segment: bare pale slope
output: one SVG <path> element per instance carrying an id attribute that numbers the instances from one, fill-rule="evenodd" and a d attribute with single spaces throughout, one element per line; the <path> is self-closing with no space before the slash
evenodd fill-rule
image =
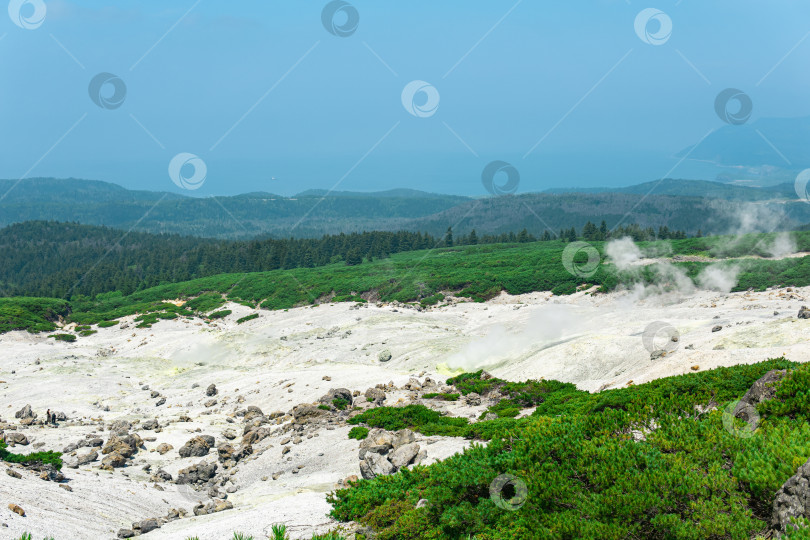
<path id="1" fill-rule="evenodd" d="M 2 536 L 31 531 L 36 539 L 50 533 L 57 539 L 109 537 L 138 520 L 165 515 L 169 509 L 195 505 L 190 494 L 167 483 L 164 491 L 155 488 L 143 466 L 162 467 L 173 475 L 201 458 L 180 458 L 176 450 L 198 430 L 219 440 L 224 430 L 242 428 L 227 421 L 235 409 L 254 404 L 266 412 L 291 409 L 294 404 L 315 401 L 331 388 L 360 390 L 391 381 L 400 386 L 422 371 L 439 380 L 458 370 L 484 369 L 511 380 L 546 377 L 575 383 L 581 388 L 594 391 L 691 371 L 751 362 L 784 355 L 795 361 L 810 361 L 810 321 L 795 316 L 810 294 L 810 288 L 725 294 L 701 291 L 685 298 L 638 298 L 626 292 L 595 296 L 584 291 L 566 298 L 537 293 L 520 297 L 501 296 L 485 304 L 461 303 L 422 312 L 394 305 L 360 307 L 338 304 L 261 313 L 261 317 L 238 326 L 234 320 L 251 312 L 240 304 L 227 306 L 235 312 L 226 320 L 208 325 L 188 320 L 163 321 L 149 329 L 135 329 L 130 319 L 71 344 L 17 331 L 0 337 L 4 360 L 0 373 L 1 419 L 13 422 L 14 412 L 30 403 L 40 415 L 48 408 L 64 411 L 71 420 L 85 419 L 83 425 L 54 428 L 30 427 L 22 431 L 35 443 L 56 451 L 94 431 L 107 440 L 105 425 L 119 418 L 144 421 L 155 417 L 166 426 L 161 433 L 138 431 L 152 438 L 130 466 L 112 473 L 98 470 L 98 463 L 66 470 L 73 493 L 30 476 L 19 480 L 0 474 L 0 522 L 9 525 Z M 359 472 L 356 441 L 347 438 L 348 428 L 337 428 L 301 442 L 282 458 L 280 442 L 271 436 L 262 443 L 265 453 L 240 463 L 234 477 L 233 510 L 174 521 L 144 536 L 148 538 L 180 538 L 197 534 L 202 540 L 228 537 L 235 530 L 263 537 L 275 522 L 287 522 L 296 538 L 332 527 L 325 496 L 339 480 Z M 654 361 L 642 344 L 642 332 L 654 321 L 670 322 L 680 333 L 677 350 Z M 421 437 L 430 461 L 447 457 L 468 445 L 468 441 Z M 211 382 L 218 386 L 217 405 L 206 409 L 205 389 Z M 450 413 L 472 415 L 481 411 L 444 404 Z M 166 441 L 175 448 L 163 456 L 149 450 Z M 7 510 L 8 503 L 18 504 L 28 512 L 24 519 Z M 151 389 L 166 397 L 166 404 L 156 408 Z M 169 423 L 184 413 L 193 418 L 191 423 Z M 387 349 L 393 358 L 382 364 L 378 355 Z M 277 480 L 261 478 L 283 472 Z M 13 449 L 32 451 L 32 446 Z"/>

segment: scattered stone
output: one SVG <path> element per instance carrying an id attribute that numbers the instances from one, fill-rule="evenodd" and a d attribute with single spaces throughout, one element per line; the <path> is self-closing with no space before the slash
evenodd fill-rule
<path id="1" fill-rule="evenodd" d="M 146 420 L 142 425 L 142 429 L 147 430 L 154 430 L 160 427 L 157 419 L 149 419 L 151 420 Z"/>
<path id="2" fill-rule="evenodd" d="M 143 440 L 136 434 L 129 434 L 121 436 L 114 434 L 108 439 L 106 444 L 102 449 L 102 454 L 118 453 L 125 458 L 130 458 L 137 452 L 138 448 L 143 446 Z"/>
<path id="3" fill-rule="evenodd" d="M 330 381 L 332 380 L 330 376 L 326 375 L 322 377 L 322 380 L 326 381 Z"/>
<path id="4" fill-rule="evenodd" d="M 336 389 L 330 389 L 328 393 L 323 396 L 319 399 L 319 402 L 324 404 L 331 405 L 333 404 L 333 400 L 338 399 L 342 399 L 346 401 L 350 406 L 353 402 L 352 391 L 345 388 L 338 388 Z"/>
<path id="5" fill-rule="evenodd" d="M 13 503 L 8 505 L 8 508 L 13 512 L 21 516 L 21 517 L 25 517 L 26 513 L 25 512 L 21 507 Z"/>
<path id="6" fill-rule="evenodd" d="M 420 499 L 417 503 L 415 507 L 417 508 L 421 508 L 425 507 L 429 504 L 427 499 Z"/>
<path id="7" fill-rule="evenodd" d="M 22 478 L 21 474 L 16 471 L 7 468 L 6 471 L 7 475 L 11 476 L 11 477 L 16 479 L 20 479 Z"/>
<path id="8" fill-rule="evenodd" d="M 691 365 L 691 370 L 696 371 L 698 371 L 700 369 L 699 365 L 693 365 L 692 367 Z"/>
<path id="9" fill-rule="evenodd" d="M 208 454 L 210 450 L 214 445 L 214 438 L 210 436 L 197 436 L 186 442 L 184 446 L 179 449 L 180 456 L 184 458 L 189 457 L 202 457 Z"/>
<path id="10" fill-rule="evenodd" d="M 313 405 L 305 404 L 294 406 L 292 413 L 293 413 L 294 423 L 299 425 L 304 424 L 324 416 L 327 412 Z"/>
<path id="11" fill-rule="evenodd" d="M 378 360 L 381 362 L 387 362 L 391 360 L 392 356 L 391 352 L 387 349 L 382 351 L 378 354 Z"/>
<path id="12" fill-rule="evenodd" d="M 810 310 L 806 306 L 802 306 L 799 311 L 798 314 L 798 318 L 803 319 L 810 319 Z"/>
<path id="13" fill-rule="evenodd" d="M 135 536 L 136 534 L 135 532 L 129 529 L 120 529 L 117 534 L 117 537 L 122 539 L 131 538 Z"/>
<path id="14" fill-rule="evenodd" d="M 212 384 L 207 387 L 206 391 L 206 395 L 210 397 L 214 396 L 218 394 L 218 390 L 214 384 Z"/>
<path id="15" fill-rule="evenodd" d="M 120 468 L 126 466 L 126 458 L 117 452 L 113 452 L 108 455 L 102 460 L 101 468 L 105 470 L 111 470 L 115 468 Z"/>
<path id="16" fill-rule="evenodd" d="M 465 403 L 469 406 L 477 406 L 481 405 L 481 398 L 479 394 L 473 392 L 469 394 L 464 398 Z"/>
<path id="17" fill-rule="evenodd" d="M 364 394 L 367 400 L 371 400 L 372 401 L 381 403 L 381 402 L 385 401 L 386 397 L 384 389 L 379 388 L 368 388 Z"/>
<path id="18" fill-rule="evenodd" d="M 174 448 L 171 444 L 166 443 L 162 443 L 157 446 L 156 450 L 160 455 L 164 455 L 168 452 Z"/>
<path id="19" fill-rule="evenodd" d="M 70 492 L 74 492 L 73 491 L 72 487 L 66 484 L 58 484 L 58 486 L 66 491 Z"/>
<path id="20" fill-rule="evenodd" d="M 86 452 L 75 456 L 71 456 L 64 458 L 64 462 L 67 467 L 75 469 L 80 466 L 85 465 L 94 461 L 98 458 L 98 453 L 94 450 L 90 450 Z"/>
<path id="21" fill-rule="evenodd" d="M 210 462 L 210 463 L 202 461 L 200 463 L 179 471 L 175 484 L 202 484 L 214 477 L 218 466 L 216 462 Z"/>
<path id="22" fill-rule="evenodd" d="M 15 413 L 15 418 L 20 419 L 27 419 L 29 418 L 34 419 L 38 416 L 32 411 L 31 405 L 25 405 L 23 408 Z"/>
<path id="23" fill-rule="evenodd" d="M 712 328 L 712 332 L 718 332 L 722 330 L 722 326 L 718 325 L 717 325 Z"/>
<path id="24" fill-rule="evenodd" d="M 30 442 L 26 436 L 21 433 L 14 432 L 8 433 L 0 434 L 0 439 L 4 440 L 7 444 L 11 446 L 20 445 L 25 446 L 29 444 Z"/>
<path id="25" fill-rule="evenodd" d="M 120 435 L 125 435 L 131 430 L 132 426 L 130 422 L 124 419 L 120 419 L 110 424 L 109 429 L 113 434 Z"/>
<path id="26" fill-rule="evenodd" d="M 132 529 L 140 534 L 144 534 L 156 529 L 160 527 L 160 524 L 156 518 L 152 518 L 139 522 L 133 523 Z"/>
<path id="27" fill-rule="evenodd" d="M 206 401 L 204 404 L 205 407 L 208 408 L 212 407 L 218 403 L 217 399 L 213 398 L 211 399 Z"/>
<path id="28" fill-rule="evenodd" d="M 166 399 L 165 397 L 161 397 L 156 403 L 155 406 L 158 407 L 163 405 L 166 403 Z"/>

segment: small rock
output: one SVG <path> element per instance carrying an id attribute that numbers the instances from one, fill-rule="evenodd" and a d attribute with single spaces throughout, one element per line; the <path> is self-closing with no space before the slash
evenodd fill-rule
<path id="1" fill-rule="evenodd" d="M 391 360 L 392 356 L 391 352 L 387 349 L 382 351 L 378 354 L 378 360 L 381 362 L 387 362 Z"/>
<path id="2" fill-rule="evenodd" d="M 712 328 L 712 332 L 718 332 L 722 330 L 722 326 L 718 325 L 717 325 Z"/>
<path id="3" fill-rule="evenodd" d="M 11 511 L 21 516 L 21 517 L 25 517 L 26 515 L 25 511 L 19 506 L 15 504 L 9 504 L 8 507 Z"/>
<path id="4" fill-rule="evenodd" d="M 7 475 L 12 477 L 13 478 L 17 479 L 21 479 L 22 477 L 18 472 L 7 468 L 6 471 Z"/>
<path id="5" fill-rule="evenodd" d="M 207 387 L 206 391 L 206 395 L 210 397 L 218 394 L 218 390 L 214 384 L 212 384 Z"/>
<path id="6" fill-rule="evenodd" d="M 165 454 L 174 448 L 173 446 L 167 443 L 162 443 L 157 446 L 156 450 L 160 455 L 164 455 Z"/>

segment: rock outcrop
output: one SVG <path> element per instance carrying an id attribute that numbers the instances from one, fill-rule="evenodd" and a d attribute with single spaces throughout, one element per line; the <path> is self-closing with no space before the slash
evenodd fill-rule
<path id="1" fill-rule="evenodd" d="M 394 473 L 399 469 L 408 465 L 417 463 L 426 456 L 423 451 L 420 455 L 420 446 L 415 441 L 415 436 L 412 431 L 405 429 L 392 433 L 379 428 L 370 430 L 365 440 L 361 441 L 359 454 L 360 462 L 360 471 L 363 478 L 369 479 L 382 475 L 389 475 Z"/>
<path id="2" fill-rule="evenodd" d="M 771 526 L 781 533 L 785 533 L 794 528 L 791 521 L 801 518 L 810 519 L 810 459 L 800 467 L 794 476 L 788 479 L 777 492 L 773 505 Z"/>

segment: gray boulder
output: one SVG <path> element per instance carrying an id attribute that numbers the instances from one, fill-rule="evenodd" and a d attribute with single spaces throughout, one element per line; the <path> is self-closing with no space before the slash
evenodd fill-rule
<path id="1" fill-rule="evenodd" d="M 208 463 L 203 461 L 195 465 L 179 471 L 175 483 L 178 484 L 199 484 L 204 483 L 214 477 L 218 466 L 216 462 L 212 462 Z"/>
<path id="2" fill-rule="evenodd" d="M 352 392 L 345 388 L 339 388 L 335 389 L 330 389 L 328 393 L 323 396 L 318 401 L 323 404 L 332 405 L 334 399 L 342 399 L 346 401 L 348 405 L 352 405 L 353 401 Z"/>
<path id="3" fill-rule="evenodd" d="M 790 522 L 799 518 L 810 519 L 810 459 L 800 467 L 794 476 L 788 479 L 777 492 L 773 505 L 771 527 L 784 534 L 795 527 Z"/>
<path id="4" fill-rule="evenodd" d="M 806 306 L 802 306 L 799 311 L 798 314 L 798 318 L 803 319 L 810 319 L 810 310 Z"/>
<path id="5" fill-rule="evenodd" d="M 123 419 L 114 421 L 109 427 L 109 430 L 113 433 L 117 435 L 125 435 L 131 430 L 132 426 L 130 422 Z"/>
<path id="6" fill-rule="evenodd" d="M 210 397 L 214 396 L 218 394 L 218 390 L 214 384 L 212 384 L 207 387 L 206 391 L 206 395 Z"/>
<path id="7" fill-rule="evenodd" d="M 197 436 L 186 442 L 179 450 L 179 455 L 184 458 L 189 457 L 201 457 L 206 456 L 214 445 L 214 439 L 210 436 Z"/>
<path id="8" fill-rule="evenodd" d="M 410 464 L 415 459 L 419 452 L 420 448 L 419 444 L 415 443 L 409 443 L 396 448 L 388 457 L 388 461 L 397 469 Z"/>
<path id="9" fill-rule="evenodd" d="M 785 377 L 787 370 L 771 370 L 756 381 L 740 400 L 755 406 L 760 403 L 774 398 L 778 387 L 778 383 Z"/>
<path id="10" fill-rule="evenodd" d="M 0 435 L 7 444 L 11 446 L 18 445 L 25 446 L 29 444 L 28 438 L 22 433 L 13 432 L 11 433 L 5 433 Z"/>
<path id="11" fill-rule="evenodd" d="M 35 419 L 37 416 L 33 411 L 30 405 L 25 405 L 23 408 L 15 413 L 15 418 L 20 419 Z"/>
<path id="12" fill-rule="evenodd" d="M 390 463 L 386 457 L 379 454 L 368 453 L 363 461 L 360 462 L 361 475 L 366 479 L 371 479 L 377 476 L 388 475 L 393 474 L 396 470 L 394 466 Z"/>

